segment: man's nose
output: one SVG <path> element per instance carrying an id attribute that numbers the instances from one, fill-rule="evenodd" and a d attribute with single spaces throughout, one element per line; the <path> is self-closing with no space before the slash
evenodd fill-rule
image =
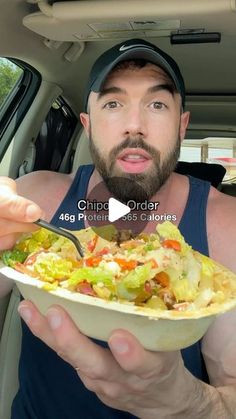
<path id="1" fill-rule="evenodd" d="M 123 128 L 125 132 L 125 135 L 141 135 L 145 137 L 147 133 L 147 130 L 145 118 L 144 111 L 138 107 L 127 110 L 126 114 L 125 123 Z"/>

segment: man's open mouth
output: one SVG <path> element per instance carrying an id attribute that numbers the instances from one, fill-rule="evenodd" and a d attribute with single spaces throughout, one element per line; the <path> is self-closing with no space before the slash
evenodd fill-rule
<path id="1" fill-rule="evenodd" d="M 120 166 L 123 170 L 124 171 L 128 173 L 140 173 L 144 171 L 150 166 L 152 159 L 152 158 L 149 153 L 144 150 L 140 148 L 127 148 L 120 153 L 117 158 L 117 161 Z"/>

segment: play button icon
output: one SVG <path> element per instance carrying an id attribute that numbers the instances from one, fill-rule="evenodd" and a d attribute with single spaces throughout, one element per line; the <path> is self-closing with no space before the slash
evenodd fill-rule
<path id="1" fill-rule="evenodd" d="M 109 198 L 108 213 L 108 219 L 110 222 L 114 222 L 126 215 L 131 211 L 130 207 L 122 203 L 116 199 L 114 198 Z"/>
<path id="2" fill-rule="evenodd" d="M 111 226 L 109 228 L 118 230 L 120 232 L 126 230 L 132 232 L 132 236 L 135 236 L 144 231 L 146 226 L 150 220 L 150 208 L 148 207 L 149 203 L 145 190 L 138 183 L 131 179 L 121 177 L 119 178 L 113 178 L 113 185 L 112 192 L 107 187 L 105 182 L 101 182 L 96 185 L 85 198 L 79 200 L 77 204 L 78 210 L 77 219 L 84 223 L 79 228 L 84 228 L 89 227 L 93 228 L 95 232 L 106 239 L 106 229 L 100 228 L 101 227 Z M 123 201 L 117 192 L 118 189 L 124 191 L 126 195 L 126 199 Z M 135 196 L 140 197 L 140 201 L 135 199 Z"/>

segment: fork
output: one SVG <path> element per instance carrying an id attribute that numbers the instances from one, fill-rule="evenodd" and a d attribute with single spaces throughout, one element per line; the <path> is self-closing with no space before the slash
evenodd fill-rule
<path id="1" fill-rule="evenodd" d="M 64 230 L 64 229 L 57 227 L 43 220 L 39 219 L 33 223 L 57 234 L 63 236 L 72 241 L 81 257 L 84 257 L 84 252 L 81 244 L 79 240 L 76 236 L 69 232 Z"/>

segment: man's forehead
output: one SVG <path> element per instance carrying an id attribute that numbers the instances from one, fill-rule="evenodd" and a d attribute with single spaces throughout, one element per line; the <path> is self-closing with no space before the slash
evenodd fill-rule
<path id="1" fill-rule="evenodd" d="M 135 72 L 142 76 L 147 76 L 147 78 L 153 78 L 153 80 L 159 83 L 160 82 L 170 83 L 174 85 L 174 83 L 170 76 L 160 67 L 156 65 L 151 63 L 147 63 L 144 67 L 131 66 L 114 68 L 108 75 L 104 83 L 103 84 L 101 91 L 106 88 L 112 83 L 116 80 L 121 80 L 125 78 L 126 77 L 132 77 Z"/>

